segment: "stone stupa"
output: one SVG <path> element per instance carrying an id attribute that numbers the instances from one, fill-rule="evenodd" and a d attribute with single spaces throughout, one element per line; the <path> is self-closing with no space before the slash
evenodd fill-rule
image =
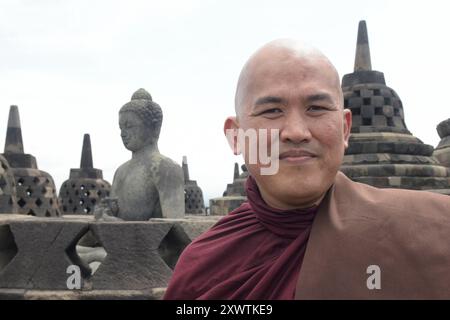
<path id="1" fill-rule="evenodd" d="M 354 72 L 343 76 L 342 87 L 344 94 L 344 107 L 351 110 L 353 120 L 348 150 L 346 150 L 341 171 L 353 180 L 382 188 L 399 188 L 432 191 L 445 194 L 450 194 L 450 170 L 438 162 L 432 155 L 434 150 L 433 146 L 425 144 L 410 133 L 405 123 L 402 101 L 394 90 L 386 85 L 383 72 L 372 70 L 367 30 L 365 21 L 361 21 L 359 25 Z"/>
<path id="2" fill-rule="evenodd" d="M 185 212 L 188 214 L 205 214 L 205 209 L 204 202 L 203 193 L 201 189 L 197 184 L 196 180 L 191 180 L 189 176 L 189 170 L 186 156 L 183 156 L 182 162 L 182 166 L 184 177 L 185 201 Z"/>
<path id="3" fill-rule="evenodd" d="M 239 173 L 239 168 L 238 163 L 234 163 L 234 169 L 233 182 L 227 185 L 227 187 L 222 197 L 215 198 L 210 200 L 210 215 L 226 215 L 233 210 L 239 207 L 243 202 L 247 201 L 246 193 L 245 188 L 245 183 L 249 174 L 245 165 L 242 165 L 242 174 Z"/>
<path id="4" fill-rule="evenodd" d="M 60 216 L 55 184 L 52 178 L 48 173 L 38 169 L 36 159 L 33 155 L 24 153 L 21 128 L 18 107 L 14 105 L 10 107 L 7 132 L 5 143 L 4 156 L 10 165 L 16 184 L 18 213 L 42 217 L 51 217 Z"/>
<path id="5" fill-rule="evenodd" d="M 103 198 L 109 196 L 111 186 L 109 182 L 103 179 L 103 175 L 102 170 L 94 168 L 93 165 L 91 143 L 89 134 L 84 134 L 81 160 L 79 169 L 71 168 L 69 179 L 64 182 L 61 186 L 59 194 L 59 200 L 62 214 L 93 214 L 93 210 L 96 204 Z"/>
<path id="6" fill-rule="evenodd" d="M 17 203 L 15 181 L 14 176 L 7 160 L 0 154 L 0 213 L 17 213 Z"/>

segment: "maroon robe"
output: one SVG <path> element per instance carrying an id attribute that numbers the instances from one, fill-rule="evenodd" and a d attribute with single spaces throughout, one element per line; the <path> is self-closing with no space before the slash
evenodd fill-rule
<path id="1" fill-rule="evenodd" d="M 314 222 L 297 284 L 296 299 L 450 299 L 450 196 L 430 192 L 396 189 L 380 189 L 365 184 L 353 182 L 339 171 L 334 184 L 321 203 Z M 367 283 L 371 275 L 367 268 L 374 265 L 380 267 L 380 289 L 369 289 Z"/>
<path id="2" fill-rule="evenodd" d="M 450 197 L 429 192 L 393 189 L 380 189 L 352 181 L 339 171 L 334 183 L 317 209 L 308 212 L 275 210 L 267 206 L 261 198 L 253 179 L 248 179 L 247 186 L 249 201 L 217 223 L 214 227 L 195 240 L 184 252 L 180 258 L 166 293 L 165 299 L 293 299 L 401 299 L 450 299 Z M 375 265 L 379 267 L 381 284 L 380 288 L 368 288 L 369 277 L 368 268 Z"/>
<path id="3" fill-rule="evenodd" d="M 265 203 L 260 194 L 254 179 L 249 177 L 246 184 L 248 201 L 219 221 L 216 225 L 193 241 L 184 251 L 179 259 L 164 298 L 169 299 L 294 299 L 297 280 L 311 227 L 317 208 L 313 208 L 306 210 L 293 210 L 285 211 L 272 208 Z"/>

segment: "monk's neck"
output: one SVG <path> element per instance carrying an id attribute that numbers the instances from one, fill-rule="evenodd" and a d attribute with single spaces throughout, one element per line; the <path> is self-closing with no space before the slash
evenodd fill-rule
<path id="1" fill-rule="evenodd" d="M 323 194 L 314 199 L 311 199 L 306 201 L 302 203 L 298 203 L 294 204 L 282 202 L 268 194 L 261 189 L 259 189 L 262 198 L 266 204 L 275 209 L 284 210 L 304 209 L 308 209 L 319 205 L 322 201 L 326 194 L 326 192 Z"/>
<path id="2" fill-rule="evenodd" d="M 157 143 L 151 143 L 153 144 L 149 144 L 140 149 L 136 151 L 132 152 L 132 159 L 134 159 L 146 156 L 147 157 L 155 154 L 159 154 L 159 151 Z"/>

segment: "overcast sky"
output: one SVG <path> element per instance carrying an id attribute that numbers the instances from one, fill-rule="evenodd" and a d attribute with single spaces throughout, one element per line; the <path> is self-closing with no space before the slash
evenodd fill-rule
<path id="1" fill-rule="evenodd" d="M 403 101 L 406 123 L 410 131 L 424 142 L 436 146 L 440 140 L 435 129 L 438 123 L 450 117 L 449 85 L 450 65 L 450 13 L 448 1 L 317 1 L 262 1 L 217 1 L 183 0 L 177 1 L 13 0 L 0 0 L 0 147 L 4 146 L 9 105 L 19 105 L 25 151 L 37 157 L 39 168 L 52 174 L 58 189 L 69 176 L 70 169 L 79 167 L 83 134 L 90 133 L 92 142 L 94 166 L 103 170 L 104 178 L 111 183 L 116 168 L 131 157 L 131 153 L 123 147 L 118 126 L 118 112 L 136 90 L 143 86 L 163 108 L 164 118 L 159 145 L 161 153 L 180 163 L 184 154 L 188 157 L 191 178 L 197 180 L 207 199 L 220 196 L 233 178 L 233 162 L 243 163 L 241 158 L 232 155 L 222 131 L 224 119 L 234 112 L 233 100 L 236 82 L 241 68 L 249 56 L 263 44 L 277 38 L 298 38 L 320 48 L 335 65 L 341 77 L 353 69 L 358 20 L 367 20 L 373 69 L 384 72 L 387 84 L 397 92 Z"/>

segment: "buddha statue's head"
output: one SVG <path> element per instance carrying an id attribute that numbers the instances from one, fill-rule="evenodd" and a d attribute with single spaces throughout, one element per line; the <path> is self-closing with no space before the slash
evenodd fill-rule
<path id="1" fill-rule="evenodd" d="M 161 128 L 163 116 L 161 108 L 157 103 L 153 102 L 150 94 L 145 89 L 140 89 L 133 94 L 130 102 L 126 103 L 119 111 L 119 125 L 121 132 L 121 137 L 125 147 L 130 151 L 135 152 L 148 145 L 152 145 L 157 146 L 157 144 Z"/>

